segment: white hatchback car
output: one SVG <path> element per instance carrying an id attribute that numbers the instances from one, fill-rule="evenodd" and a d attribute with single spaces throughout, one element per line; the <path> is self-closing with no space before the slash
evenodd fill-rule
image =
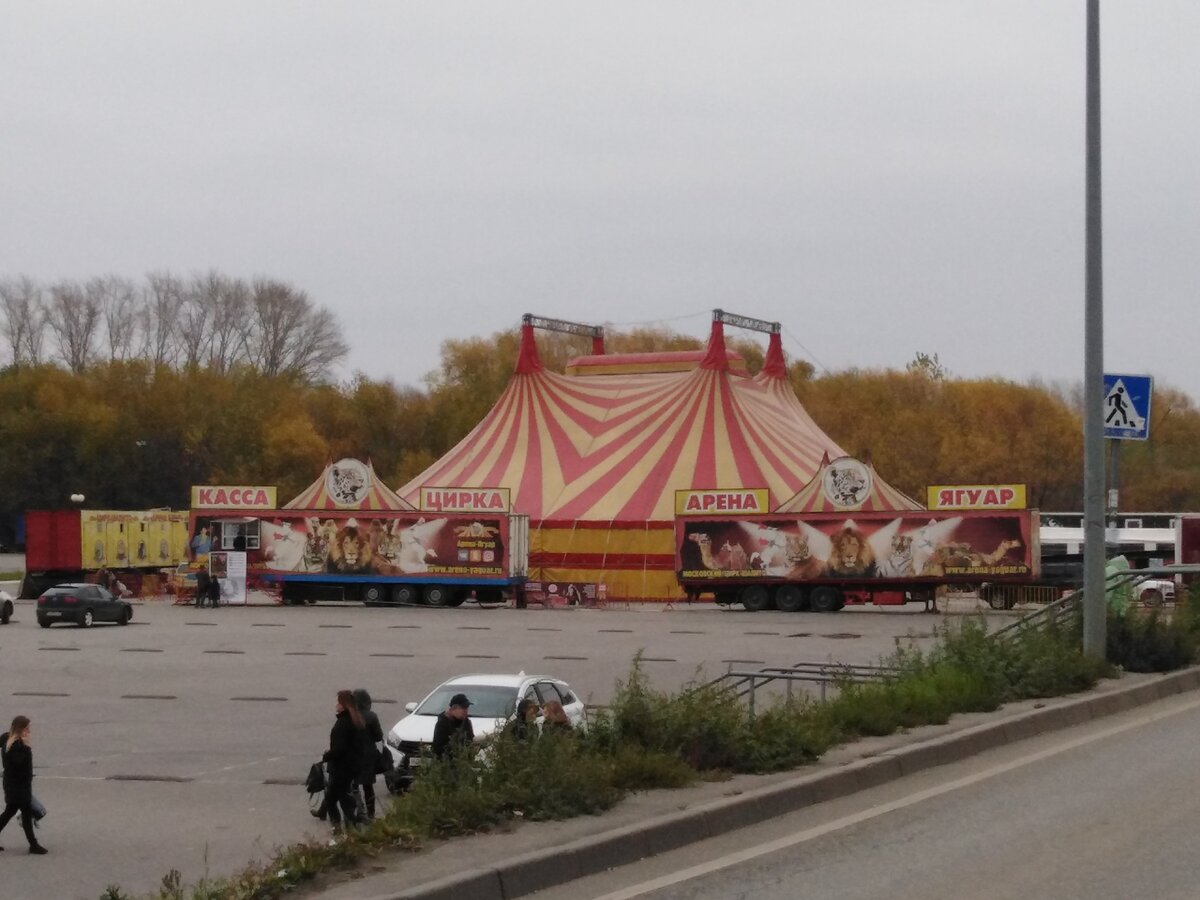
<path id="1" fill-rule="evenodd" d="M 452 697 L 459 693 L 465 694 L 471 702 L 469 713 L 476 742 L 500 730 L 513 716 L 519 700 L 529 698 L 541 705 L 558 699 L 575 728 L 587 728 L 585 705 L 565 681 L 548 676 L 520 674 L 476 674 L 459 676 L 448 680 L 437 687 L 418 703 L 407 703 L 406 708 L 408 714 L 393 726 L 386 737 L 397 771 L 403 772 L 420 763 L 421 754 L 431 746 L 437 716 L 446 710 Z"/>

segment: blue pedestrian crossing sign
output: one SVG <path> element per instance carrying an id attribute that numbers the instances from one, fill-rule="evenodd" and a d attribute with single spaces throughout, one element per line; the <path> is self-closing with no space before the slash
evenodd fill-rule
<path id="1" fill-rule="evenodd" d="M 1114 374 L 1105 373 L 1104 378 L 1104 400 L 1103 417 L 1105 438 L 1119 440 L 1147 440 L 1149 436 L 1149 425 L 1153 380 L 1151 376 Z"/>

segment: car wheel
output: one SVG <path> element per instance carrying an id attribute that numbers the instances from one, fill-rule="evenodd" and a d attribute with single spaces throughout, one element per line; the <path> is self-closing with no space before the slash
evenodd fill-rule
<path id="1" fill-rule="evenodd" d="M 772 599 L 771 593 L 767 587 L 760 585 L 752 585 L 744 588 L 741 592 L 741 602 L 747 611 L 756 612 L 770 608 Z"/>
<path id="2" fill-rule="evenodd" d="M 407 584 L 397 584 L 392 587 L 391 596 L 392 603 L 397 604 L 409 605 L 419 602 L 418 592 L 415 586 Z"/>
<path id="3" fill-rule="evenodd" d="M 1144 604 L 1149 607 L 1162 607 L 1164 599 L 1162 591 L 1158 589 L 1152 589 L 1142 594 L 1141 599 Z"/>
<path id="4" fill-rule="evenodd" d="M 132 609 L 128 607 L 123 609 L 119 622 L 120 625 L 124 626 L 128 625 L 132 618 Z"/>
<path id="5" fill-rule="evenodd" d="M 80 614 L 78 623 L 80 627 L 85 628 L 91 627 L 94 621 L 94 615 L 92 609 L 87 609 Z"/>
<path id="6" fill-rule="evenodd" d="M 835 612 L 844 605 L 844 601 L 839 590 L 835 587 L 830 585 L 818 585 L 812 589 L 810 596 L 810 608 L 816 612 Z"/>
<path id="7" fill-rule="evenodd" d="M 0 611 L 0 624 L 9 624 L 13 613 L 13 604 L 9 601 L 4 601 L 2 608 Z"/>
<path id="8" fill-rule="evenodd" d="M 37 620 L 39 625 L 43 628 L 49 628 L 51 623 L 47 618 L 40 616 L 39 615 Z"/>
<path id="9" fill-rule="evenodd" d="M 777 591 L 775 600 L 777 609 L 786 612 L 797 612 L 803 610 L 805 606 L 805 598 L 803 590 L 799 585 L 782 585 Z"/>
<path id="10" fill-rule="evenodd" d="M 446 586 L 435 584 L 430 584 L 425 587 L 424 592 L 424 600 L 426 604 L 436 607 L 444 607 L 450 605 L 452 598 L 451 592 Z"/>

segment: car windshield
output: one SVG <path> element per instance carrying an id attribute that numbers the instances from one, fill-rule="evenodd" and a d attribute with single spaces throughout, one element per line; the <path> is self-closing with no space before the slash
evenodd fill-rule
<path id="1" fill-rule="evenodd" d="M 456 694 L 464 693 L 470 701 L 469 715 L 473 717 L 488 718 L 508 718 L 515 711 L 517 688 L 491 685 L 459 685 L 444 685 L 438 688 L 414 711 L 416 715 L 435 716 L 447 709 L 451 698 Z"/>

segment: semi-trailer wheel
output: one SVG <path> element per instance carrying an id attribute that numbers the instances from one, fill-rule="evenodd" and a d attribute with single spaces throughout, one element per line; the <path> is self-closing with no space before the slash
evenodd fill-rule
<path id="1" fill-rule="evenodd" d="M 387 594 L 386 585 L 374 584 L 364 586 L 362 590 L 362 600 L 365 605 L 370 606 L 376 606 L 386 602 Z"/>
<path id="2" fill-rule="evenodd" d="M 839 589 L 830 585 L 819 585 L 811 589 L 809 600 L 810 608 L 815 612 L 834 612 L 844 607 L 844 597 Z"/>
<path id="3" fill-rule="evenodd" d="M 787 584 L 779 587 L 776 592 L 775 601 L 776 608 L 784 612 L 797 612 L 803 610 L 807 604 L 803 588 L 797 585 Z"/>
<path id="4" fill-rule="evenodd" d="M 408 584 L 397 584 L 392 587 L 391 596 L 391 600 L 393 604 L 400 604 L 407 605 L 414 604 L 420 601 L 420 597 L 416 586 Z"/>
<path id="5" fill-rule="evenodd" d="M 770 590 L 766 587 L 761 585 L 750 585 L 741 590 L 741 601 L 745 610 L 753 612 L 762 611 L 770 608 L 772 604 L 772 598 Z"/>
<path id="6" fill-rule="evenodd" d="M 425 586 L 423 594 L 424 602 L 428 605 L 436 607 L 445 607 L 450 605 L 452 598 L 451 592 L 446 586 L 438 584 L 430 584 Z"/>

